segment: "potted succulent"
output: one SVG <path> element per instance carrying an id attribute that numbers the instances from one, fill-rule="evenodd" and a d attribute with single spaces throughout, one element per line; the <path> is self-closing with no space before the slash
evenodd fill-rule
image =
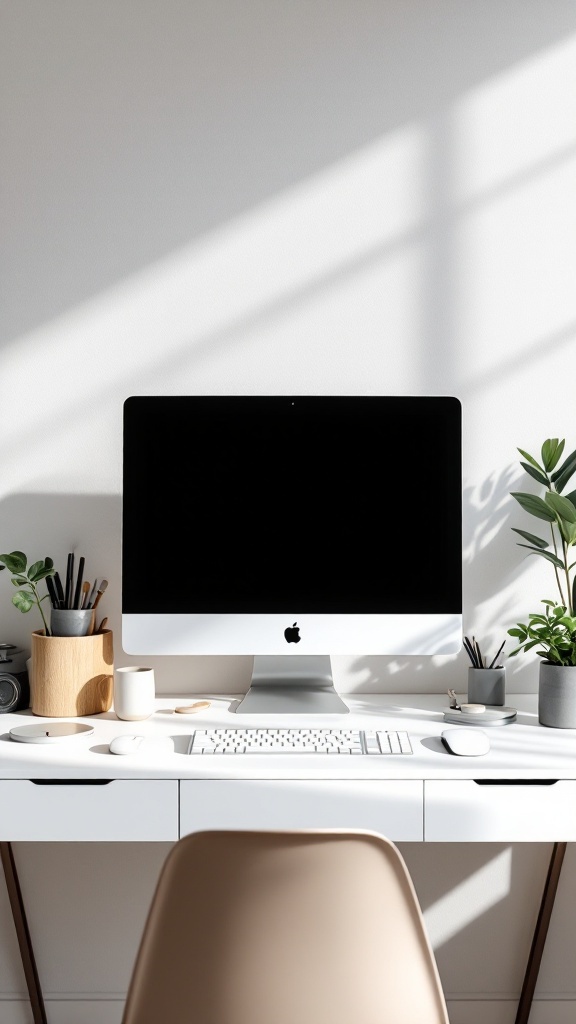
<path id="1" fill-rule="evenodd" d="M 40 597 L 38 586 L 41 581 L 54 574 L 54 561 L 49 557 L 39 560 L 28 566 L 27 556 L 22 551 L 14 551 L 7 554 L 0 554 L 0 571 L 6 568 L 12 575 L 11 583 L 19 589 L 12 597 L 12 603 L 23 613 L 29 612 L 33 606 L 37 606 L 40 613 L 46 636 L 50 635 L 48 624 L 41 604 L 49 597 L 48 593 Z"/>
<path id="2" fill-rule="evenodd" d="M 35 606 L 39 609 L 44 629 L 32 630 L 31 643 L 32 672 L 31 687 L 31 710 L 35 714 L 48 717 L 71 717 L 96 714 L 109 710 L 112 703 L 112 689 L 114 668 L 112 631 L 101 629 L 90 635 L 58 635 L 50 630 L 43 609 L 43 602 L 53 594 L 52 578 L 55 574 L 52 558 L 40 560 L 28 566 L 27 556 L 22 551 L 14 551 L 8 554 L 0 554 L 0 570 L 6 568 L 12 573 L 12 582 L 18 589 L 11 602 L 25 614 Z M 45 579 L 49 592 L 41 597 L 37 587 Z"/>
<path id="3" fill-rule="evenodd" d="M 542 659 L 539 669 L 538 713 L 541 724 L 559 728 L 576 728 L 576 576 L 574 572 L 576 560 L 570 552 L 576 545 L 576 490 L 562 494 L 576 470 L 576 450 L 561 461 L 565 445 L 564 439 L 552 438 L 543 442 L 540 462 L 524 450 L 518 449 L 523 458 L 521 465 L 528 474 L 545 488 L 543 496 L 525 492 L 510 492 L 524 510 L 547 525 L 550 539 L 513 527 L 514 532 L 522 537 L 521 546 L 552 564 L 560 600 L 543 599 L 543 612 L 530 612 L 527 622 L 521 622 L 507 632 L 519 642 L 510 657 L 537 647 L 535 653 Z"/>

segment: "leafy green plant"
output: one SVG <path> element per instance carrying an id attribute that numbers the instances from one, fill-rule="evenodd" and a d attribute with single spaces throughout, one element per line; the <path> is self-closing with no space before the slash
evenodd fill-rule
<path id="1" fill-rule="evenodd" d="M 0 554 L 0 570 L 7 569 L 12 573 L 12 584 L 19 588 L 12 598 L 12 603 L 22 612 L 27 614 L 34 605 L 38 606 L 44 627 L 46 636 L 50 635 L 48 626 L 41 603 L 49 597 L 48 593 L 41 597 L 38 591 L 38 584 L 47 577 L 54 575 L 53 560 L 48 557 L 42 560 L 38 560 L 28 567 L 27 557 L 22 551 L 14 551 L 8 554 Z"/>
<path id="2" fill-rule="evenodd" d="M 572 618 L 576 607 L 576 577 L 572 574 L 576 561 L 570 562 L 569 549 L 576 544 L 576 489 L 567 494 L 562 493 L 576 470 L 576 451 L 572 452 L 558 467 L 565 445 L 564 439 L 550 438 L 544 441 L 541 450 L 541 462 L 522 449 L 517 449 L 524 459 L 520 464 L 528 474 L 546 488 L 543 497 L 525 492 L 510 493 L 527 513 L 549 524 L 551 536 L 549 540 L 515 527 L 511 528 L 523 538 L 524 543 L 518 542 L 521 547 L 527 548 L 530 552 L 546 559 L 553 565 L 560 601 L 554 607 L 564 607 L 564 617 Z"/>
<path id="3" fill-rule="evenodd" d="M 553 600 L 544 600 L 545 613 L 529 613 L 528 624 L 520 623 L 515 627 L 508 630 L 508 634 L 520 641 L 519 646 L 508 655 L 512 657 L 522 651 L 527 651 L 537 646 L 540 648 L 535 653 L 553 665 L 576 666 L 576 617 L 568 614 L 565 605 L 557 605 Z"/>

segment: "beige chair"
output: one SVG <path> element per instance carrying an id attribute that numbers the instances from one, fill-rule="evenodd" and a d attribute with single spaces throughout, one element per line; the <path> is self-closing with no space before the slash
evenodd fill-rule
<path id="1" fill-rule="evenodd" d="M 123 1024 L 447 1024 L 448 1019 L 435 959 L 425 931 L 421 910 L 408 872 L 398 849 L 384 837 L 365 831 L 306 830 L 300 831 L 219 831 L 194 833 L 178 841 L 169 853 L 158 882 L 138 952 L 123 1017 Z"/>

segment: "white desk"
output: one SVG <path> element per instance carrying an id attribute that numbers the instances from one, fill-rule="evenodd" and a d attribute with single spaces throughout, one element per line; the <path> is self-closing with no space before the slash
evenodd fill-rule
<path id="1" fill-rule="evenodd" d="M 535 694 L 509 697 L 519 714 L 514 724 L 486 729 L 492 743 L 489 754 L 474 759 L 448 755 L 440 741 L 446 695 L 403 695 L 346 697 L 351 713 L 346 716 L 282 716 L 281 726 L 340 725 L 362 729 L 405 729 L 411 736 L 413 755 L 188 755 L 186 751 L 191 730 L 218 726 L 267 727 L 280 724 L 274 716 L 234 716 L 235 698 L 212 698 L 210 710 L 189 717 L 172 711 L 188 698 L 158 698 L 155 716 L 145 722 L 123 723 L 111 712 L 81 720 L 94 726 L 94 734 L 58 744 L 21 744 L 8 739 L 9 728 L 27 721 L 43 721 L 29 712 L 3 715 L 0 721 L 0 843 L 23 956 L 37 1022 L 45 1021 L 22 900 L 10 847 L 13 841 L 174 841 L 188 832 L 214 828 L 268 828 L 353 827 L 380 831 L 395 841 L 442 842 L 553 842 L 553 853 L 517 1020 L 526 1021 L 566 843 L 576 839 L 576 730 L 551 730 L 538 725 Z M 109 740 L 122 732 L 171 737 L 170 751 L 119 756 L 108 753 Z"/>

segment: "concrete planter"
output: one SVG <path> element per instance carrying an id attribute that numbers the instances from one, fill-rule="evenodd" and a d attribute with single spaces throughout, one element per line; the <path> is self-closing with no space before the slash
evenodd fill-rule
<path id="1" fill-rule="evenodd" d="M 560 666 L 541 661 L 539 671 L 538 715 L 540 724 L 556 728 L 576 728 L 576 666 Z"/>

